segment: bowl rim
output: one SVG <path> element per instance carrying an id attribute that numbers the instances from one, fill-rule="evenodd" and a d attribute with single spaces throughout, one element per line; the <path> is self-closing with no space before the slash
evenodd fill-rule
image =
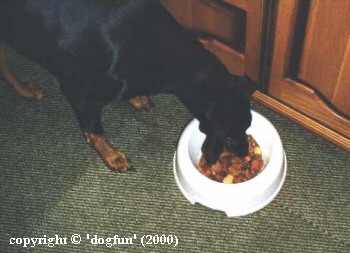
<path id="1" fill-rule="evenodd" d="M 283 173 L 281 179 L 273 193 L 270 196 L 254 206 L 249 208 L 242 211 L 242 209 L 236 210 L 232 210 L 229 206 L 221 208 L 211 203 L 201 201 L 193 196 L 185 189 L 180 180 L 177 170 L 178 166 L 176 164 L 176 150 L 173 159 L 173 171 L 176 183 L 180 191 L 187 200 L 192 204 L 199 203 L 209 208 L 216 210 L 223 211 L 229 217 L 241 217 L 249 215 L 256 212 L 260 210 L 272 202 L 276 197 L 279 193 L 286 179 L 287 173 L 287 161 L 285 152 L 283 152 L 284 161 L 283 168 Z"/>
<path id="2" fill-rule="evenodd" d="M 268 173 L 272 171 L 273 167 L 273 164 L 279 164 L 283 163 L 284 159 L 284 152 L 281 139 L 279 133 L 269 120 L 258 112 L 251 110 L 252 114 L 263 119 L 269 126 L 274 134 L 277 141 L 272 147 L 273 151 L 277 149 L 281 151 L 281 156 L 274 156 L 270 157 L 268 162 L 264 166 L 263 170 L 261 171 L 255 176 L 243 182 L 228 184 L 222 182 L 218 182 L 209 178 L 201 173 L 196 167 L 189 155 L 184 157 L 191 165 L 191 170 L 195 171 L 196 177 L 200 180 L 209 185 L 208 186 L 224 188 L 225 189 L 247 187 L 251 187 L 262 184 L 266 185 L 266 180 L 263 179 L 268 177 Z M 190 137 L 192 133 L 195 128 L 189 126 L 195 124 L 199 124 L 198 119 L 194 118 L 187 124 L 178 142 L 177 147 L 176 154 L 182 154 L 179 151 L 180 148 L 185 148 L 186 146 L 184 142 Z M 178 158 L 183 156 L 181 155 L 177 155 Z M 271 178 L 270 183 L 272 183 L 272 176 Z M 189 167 L 185 169 L 190 169 Z"/>

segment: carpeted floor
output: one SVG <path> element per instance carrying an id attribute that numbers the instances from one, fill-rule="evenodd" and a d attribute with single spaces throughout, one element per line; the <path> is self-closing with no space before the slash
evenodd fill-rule
<path id="1" fill-rule="evenodd" d="M 350 252 L 350 154 L 307 131 L 290 121 L 259 105 L 254 104 L 254 109 L 269 118 L 277 128 L 282 138 L 288 159 L 288 173 L 286 182 L 277 198 L 268 206 L 255 214 L 242 218 L 227 218 L 223 213 L 188 203 L 176 186 L 172 169 L 172 160 L 178 138 L 184 126 L 191 119 L 191 115 L 175 97 L 162 95 L 154 98 L 156 109 L 150 113 L 135 112 L 126 104 L 113 104 L 105 110 L 104 119 L 106 130 L 114 145 L 128 152 L 135 171 L 125 174 L 110 174 L 92 150 L 84 142 L 70 107 L 60 93 L 57 81 L 45 71 L 12 54 L 12 63 L 23 80 L 32 80 L 40 83 L 48 97 L 42 104 L 18 97 L 4 82 L 0 82 L 0 252 L 200 252 L 343 252 Z M 39 237 L 52 237 L 56 235 L 69 238 L 67 244 L 51 247 L 43 245 L 31 248 L 9 245 L 10 238 Z M 124 237 L 136 234 L 137 238 L 133 245 L 115 246 L 109 248 L 104 245 L 92 246 L 86 239 L 86 234 L 104 237 L 117 235 Z M 140 244 L 140 237 L 149 234 L 175 234 L 179 241 L 177 247 L 163 246 L 150 246 L 145 249 Z M 72 234 L 81 234 L 82 240 L 81 245 L 72 245 L 69 240 Z"/>

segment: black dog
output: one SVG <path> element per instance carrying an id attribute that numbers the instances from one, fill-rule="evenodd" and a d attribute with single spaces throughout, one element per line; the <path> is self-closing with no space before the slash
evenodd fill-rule
<path id="1" fill-rule="evenodd" d="M 240 87 L 246 85 L 247 78 L 230 75 L 226 68 L 198 42 L 196 36 L 180 26 L 158 1 L 150 0 L 0 0 L 0 42 L 14 47 L 17 51 L 47 68 L 60 82 L 62 91 L 72 106 L 86 139 L 97 151 L 108 167 L 115 171 L 125 171 L 129 166 L 126 156 L 117 149 L 113 148 L 104 136 L 101 121 L 102 108 L 113 99 L 129 100 L 132 105 L 139 109 L 150 108 L 150 95 L 161 93 L 175 94 L 200 122 L 200 130 L 207 136 L 202 149 L 208 162 L 212 163 L 217 160 L 224 147 L 240 155 L 246 155 L 248 146 L 245 132 L 251 123 L 250 105 L 249 100 Z M 1 71 L 8 82 L 22 95 L 41 99 L 42 93 L 37 86 L 20 84 L 6 65 L 6 53 L 3 46 L 0 55 Z"/>

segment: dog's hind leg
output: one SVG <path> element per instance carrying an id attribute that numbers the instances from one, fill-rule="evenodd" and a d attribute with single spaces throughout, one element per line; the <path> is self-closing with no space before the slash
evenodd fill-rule
<path id="1" fill-rule="evenodd" d="M 41 89 L 36 86 L 36 85 L 31 83 L 27 84 L 22 84 L 18 81 L 16 77 L 11 71 L 9 68 L 7 61 L 6 48 L 0 45 L 0 72 L 3 76 L 7 83 L 11 85 L 15 90 L 17 94 L 24 97 L 33 98 L 37 100 L 41 100 L 43 97 L 43 93 Z"/>
<path id="2" fill-rule="evenodd" d="M 141 110 L 150 111 L 154 108 L 154 104 L 152 100 L 149 96 L 137 96 L 130 99 L 129 100 L 129 104 L 136 110 Z"/>

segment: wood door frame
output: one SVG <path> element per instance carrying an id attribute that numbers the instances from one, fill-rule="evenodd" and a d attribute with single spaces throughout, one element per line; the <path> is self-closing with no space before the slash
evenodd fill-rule
<path id="1" fill-rule="evenodd" d="M 347 138 L 332 130 L 309 117 L 292 108 L 284 103 L 272 97 L 261 92 L 258 91 L 253 94 L 253 99 L 263 105 L 283 115 L 299 124 L 309 130 L 321 136 L 331 142 L 350 152 L 350 139 Z"/>
<path id="2" fill-rule="evenodd" d="M 318 93 L 318 92 L 304 84 L 294 79 L 289 75 L 290 71 L 292 50 L 294 39 L 294 32 L 296 21 L 299 1 L 295 0 L 283 0 L 278 2 L 277 6 L 276 21 L 274 35 L 274 45 L 272 57 L 272 61 L 270 79 L 268 89 L 269 94 L 276 98 L 273 103 L 269 100 L 259 95 L 257 97 L 261 102 L 271 106 L 275 109 L 284 113 L 289 117 L 294 119 L 303 125 L 317 133 L 347 149 L 350 150 L 350 120 L 330 108 Z M 291 108 L 275 104 L 279 99 L 284 104 Z"/>
<path id="3" fill-rule="evenodd" d="M 262 54 L 263 34 L 264 14 L 264 10 L 265 0 L 256 1 L 246 0 L 247 25 L 246 26 L 246 38 L 245 53 L 246 57 L 245 66 L 245 74 L 255 81 L 261 81 L 261 72 Z"/>

